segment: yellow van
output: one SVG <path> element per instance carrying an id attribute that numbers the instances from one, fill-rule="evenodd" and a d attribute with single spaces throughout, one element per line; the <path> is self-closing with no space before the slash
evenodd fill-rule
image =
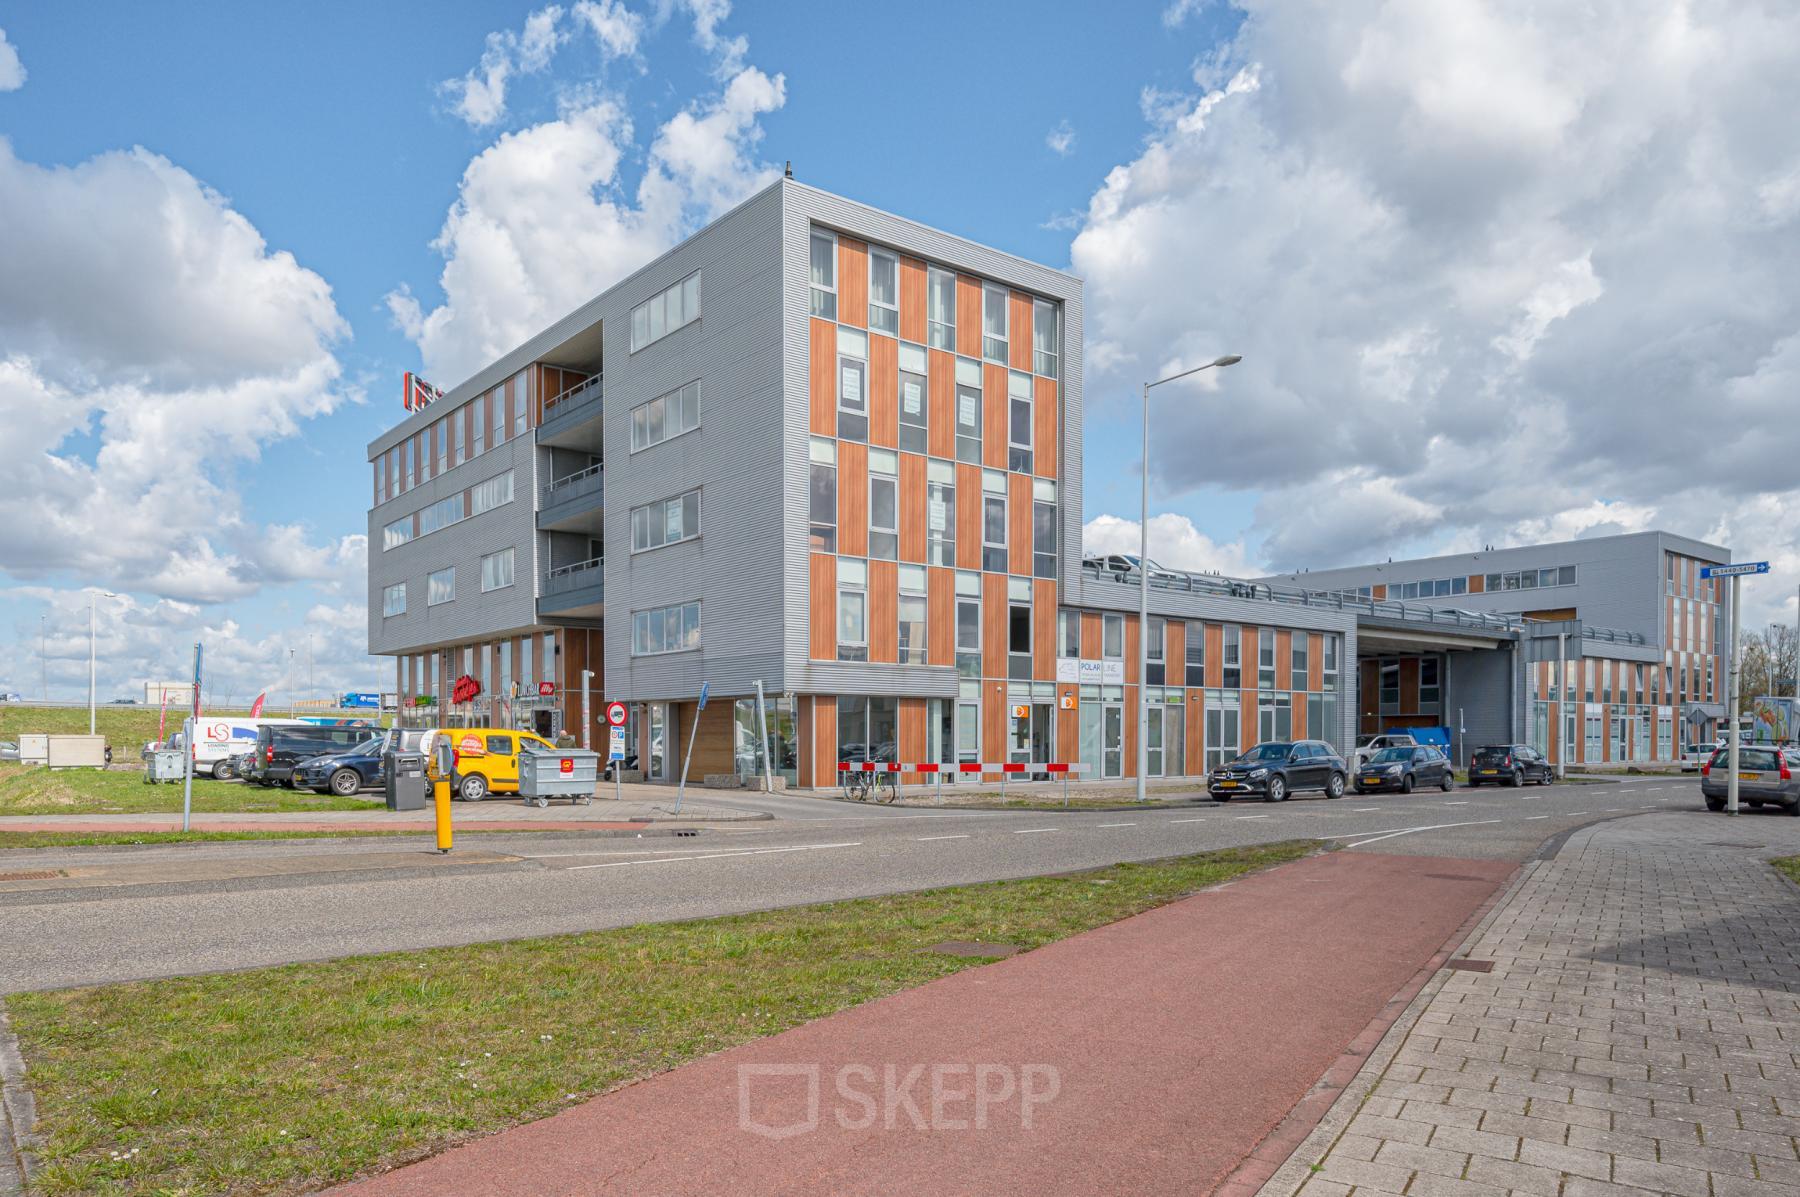
<path id="1" fill-rule="evenodd" d="M 522 749 L 556 751 L 554 743 L 532 733 L 500 728 L 436 729 L 433 740 L 440 736 L 448 738 L 454 753 L 454 769 L 450 780 L 453 797 L 466 801 L 480 801 L 490 793 L 517 794 L 519 787 L 519 754 Z M 439 777 L 433 756 L 428 758 L 428 777 L 435 783 Z"/>

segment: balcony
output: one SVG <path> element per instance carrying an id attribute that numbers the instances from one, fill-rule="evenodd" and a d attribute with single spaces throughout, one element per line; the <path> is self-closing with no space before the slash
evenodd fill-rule
<path id="1" fill-rule="evenodd" d="M 541 488 L 538 505 L 538 526 L 541 531 L 578 533 L 594 537 L 602 536 L 604 467 L 599 463 L 546 484 Z"/>
<path id="2" fill-rule="evenodd" d="M 602 453 L 603 375 L 596 374 L 546 400 L 542 420 L 537 430 L 537 443 L 548 447 L 573 449 L 595 454 Z"/>
<path id="3" fill-rule="evenodd" d="M 549 569 L 545 574 L 538 604 L 540 617 L 555 615 L 563 619 L 600 619 L 603 615 L 603 558 L 592 559 Z"/>

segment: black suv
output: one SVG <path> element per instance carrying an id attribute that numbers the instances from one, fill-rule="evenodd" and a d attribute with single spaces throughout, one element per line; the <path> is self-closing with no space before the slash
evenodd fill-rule
<path id="1" fill-rule="evenodd" d="M 283 784 L 293 785 L 294 767 L 301 762 L 324 754 L 343 751 L 369 738 L 372 730 L 366 727 L 332 726 L 275 726 L 264 724 L 259 726 L 257 744 L 244 775 L 245 779 L 267 787 Z"/>
<path id="2" fill-rule="evenodd" d="M 1555 782 L 1555 766 L 1536 750 L 1528 745 L 1479 746 L 1472 755 L 1468 772 L 1468 786 L 1474 787 L 1489 783 L 1520 787 L 1529 780 L 1546 786 Z"/>
<path id="3" fill-rule="evenodd" d="M 385 779 L 384 761 L 387 737 L 378 733 L 342 750 L 329 750 L 324 754 L 300 762 L 294 767 L 292 775 L 294 787 L 311 789 L 319 793 L 332 793 L 344 797 L 352 796 L 362 789 L 382 787 Z"/>
<path id="4" fill-rule="evenodd" d="M 1330 799 L 1343 796 L 1349 771 L 1346 763 L 1329 744 L 1318 741 L 1260 743 L 1228 763 L 1212 771 L 1208 780 L 1208 791 L 1216 802 L 1226 802 L 1232 797 L 1258 795 L 1268 802 L 1284 801 L 1293 791 L 1320 790 Z"/>

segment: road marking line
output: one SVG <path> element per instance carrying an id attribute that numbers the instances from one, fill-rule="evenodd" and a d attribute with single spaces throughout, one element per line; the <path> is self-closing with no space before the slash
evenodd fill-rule
<path id="1" fill-rule="evenodd" d="M 1261 819 L 1271 817 L 1265 814 L 1257 814 L 1259 815 L 1239 816 L 1235 817 L 1241 820 L 1246 819 Z"/>
<path id="2" fill-rule="evenodd" d="M 918 837 L 915 842 L 925 842 L 968 838 L 972 838 L 967 834 L 959 834 L 957 835 L 946 835 L 938 836 Z"/>
<path id="3" fill-rule="evenodd" d="M 1095 825 L 1099 828 L 1107 828 L 1130 827 L 1136 826 L 1136 823 L 1114 823 L 1110 824 L 1105 824 Z"/>
<path id="4" fill-rule="evenodd" d="M 1567 812 L 1567 815 L 1571 816 L 1580 815 L 1584 815 L 1589 812 L 1583 811 L 1576 811 L 1572 812 Z"/>
<path id="5" fill-rule="evenodd" d="M 658 859 L 621 861 L 570 867 L 567 871 L 575 871 L 641 865 L 717 859 L 753 855 L 842 848 L 861 846 L 860 842 L 755 849 L 700 855 L 663 857 Z"/>
<path id="6" fill-rule="evenodd" d="M 1426 831 L 1452 828 L 1464 826 L 1492 824 L 1502 822 L 1499 818 L 1491 820 L 1469 821 L 1448 824 L 1424 826 L 1391 831 L 1344 845 L 1347 849 L 1399 836 Z M 1318 837 L 1322 839 L 1348 839 L 1366 833 L 1349 833 L 1342 835 Z"/>
<path id="7" fill-rule="evenodd" d="M 1353 813 L 1359 813 L 1374 812 L 1383 809 L 1379 807 L 1371 807 L 1369 808 L 1353 808 Z"/>
<path id="8" fill-rule="evenodd" d="M 1448 806 L 1455 806 L 1466 805 L 1469 803 L 1466 801 L 1447 801 L 1441 804 Z"/>
<path id="9" fill-rule="evenodd" d="M 1061 828 L 1052 827 L 1045 828 L 1014 830 L 1012 834 L 1029 834 L 1045 832 L 1052 832 L 1061 830 Z"/>
<path id="10" fill-rule="evenodd" d="M 1532 816 L 1526 817 L 1526 821 L 1531 821 L 1550 818 L 1548 816 Z"/>
<path id="11" fill-rule="evenodd" d="M 1176 819 L 1168 821 L 1171 823 L 1196 823 L 1206 821 L 1204 818 L 1186 818 L 1184 819 Z"/>
<path id="12" fill-rule="evenodd" d="M 540 854 L 515 854 L 524 859 L 551 859 L 598 856 L 665 856 L 682 849 L 672 848 L 647 848 L 643 849 L 628 849 Z M 733 848 L 726 851 L 730 853 L 776 850 L 767 848 Z M 785 846 L 781 850 L 787 850 Z"/>
<path id="13" fill-rule="evenodd" d="M 1602 813 L 1608 813 L 1620 811 L 1627 809 L 1628 808 L 1605 808 L 1605 811 Z"/>

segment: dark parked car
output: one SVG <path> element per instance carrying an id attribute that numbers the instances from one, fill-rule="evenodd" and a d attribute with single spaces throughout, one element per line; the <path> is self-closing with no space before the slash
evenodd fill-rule
<path id="1" fill-rule="evenodd" d="M 1529 780 L 1546 786 L 1555 782 L 1555 765 L 1529 745 L 1479 746 L 1472 755 L 1468 773 L 1468 784 L 1473 787 L 1491 783 L 1519 787 Z"/>
<path id="2" fill-rule="evenodd" d="M 1358 794 L 1392 789 L 1408 794 L 1418 787 L 1435 786 L 1446 792 L 1454 788 L 1455 781 L 1452 763 L 1440 749 L 1431 746 L 1415 745 L 1389 747 L 1378 750 L 1356 773 L 1353 786 Z"/>
<path id="3" fill-rule="evenodd" d="M 342 751 L 334 751 L 302 761 L 293 770 L 295 788 L 307 788 L 319 793 L 331 793 L 341 796 L 350 796 L 365 788 L 379 788 L 384 782 L 384 755 L 387 739 L 384 734 L 365 739 Z"/>
<path id="4" fill-rule="evenodd" d="M 1759 808 L 1766 804 L 1784 807 L 1789 815 L 1800 815 L 1800 779 L 1796 778 L 1792 767 L 1800 758 L 1800 752 L 1768 746 L 1748 747 L 1739 744 L 1739 796 L 1741 804 Z M 1709 810 L 1722 811 L 1727 807 L 1729 780 L 1729 748 L 1720 748 L 1702 769 L 1701 790 Z"/>
<path id="5" fill-rule="evenodd" d="M 1208 788 L 1214 801 L 1223 802 L 1237 796 L 1257 795 L 1270 802 L 1283 801 L 1294 791 L 1320 790 L 1329 798 L 1342 797 L 1349 772 L 1348 766 L 1330 745 L 1319 741 L 1261 743 L 1214 771 L 1209 775 Z"/>
<path id="6" fill-rule="evenodd" d="M 257 743 L 243 777 L 266 787 L 282 784 L 292 785 L 295 765 L 317 756 L 346 749 L 368 739 L 370 732 L 367 727 L 274 725 L 264 724 L 259 727 Z"/>

